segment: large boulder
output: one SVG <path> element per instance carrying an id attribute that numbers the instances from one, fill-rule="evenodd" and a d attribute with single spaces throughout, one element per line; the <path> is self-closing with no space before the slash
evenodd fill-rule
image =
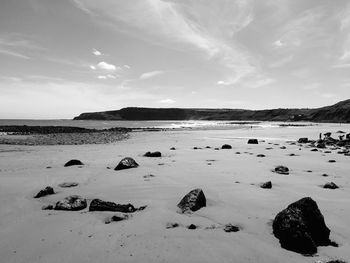
<path id="1" fill-rule="evenodd" d="M 89 211 L 107 211 L 118 212 L 131 213 L 136 211 L 137 209 L 131 204 L 117 204 L 113 202 L 104 201 L 99 199 L 93 199 L 90 204 L 89 209 Z"/>
<path id="2" fill-rule="evenodd" d="M 39 198 L 49 195 L 55 194 L 54 189 L 52 187 L 48 186 L 46 188 L 39 191 L 34 197 L 35 198 Z"/>
<path id="3" fill-rule="evenodd" d="M 161 152 L 157 151 L 153 152 L 147 152 L 143 155 L 146 157 L 161 157 Z"/>
<path id="4" fill-rule="evenodd" d="M 122 170 L 126 169 L 135 168 L 139 166 L 133 158 L 127 157 L 125 158 L 123 158 L 115 168 L 114 170 Z"/>
<path id="5" fill-rule="evenodd" d="M 73 159 L 69 161 L 63 166 L 66 167 L 78 165 L 85 165 L 79 160 Z"/>
<path id="6" fill-rule="evenodd" d="M 201 208 L 206 206 L 206 198 L 202 190 L 198 188 L 191 191 L 183 197 L 183 198 L 179 203 L 177 206 L 179 207 L 182 213 L 193 211 L 192 212 L 199 210 Z"/>
<path id="7" fill-rule="evenodd" d="M 87 203 L 86 199 L 82 198 L 82 197 L 77 195 L 73 195 L 65 198 L 64 199 L 57 202 L 54 209 L 57 210 L 63 210 L 78 211 L 86 208 L 87 207 Z"/>
<path id="8" fill-rule="evenodd" d="M 329 239 L 330 231 L 325 223 L 324 218 L 319 209 L 316 202 L 309 197 L 305 197 L 291 204 L 285 209 L 278 213 L 273 222 L 273 233 L 279 240 L 282 247 L 288 250 L 303 254 L 315 254 L 317 251 L 317 246 L 329 245 L 331 242 Z"/>

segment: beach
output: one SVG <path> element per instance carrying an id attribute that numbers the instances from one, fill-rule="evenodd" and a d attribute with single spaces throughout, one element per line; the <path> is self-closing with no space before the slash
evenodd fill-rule
<path id="1" fill-rule="evenodd" d="M 349 133 L 349 125 L 324 125 L 320 126 L 226 129 L 183 130 L 148 132 L 140 131 L 131 133 L 125 139 L 107 144 L 59 145 L 0 145 L 0 262 L 51 262 L 221 262 L 326 262 L 333 259 L 350 261 L 350 229 L 348 225 L 350 218 L 350 172 L 349 156 L 337 153 L 340 149 L 320 149 L 314 152 L 311 147 L 295 142 L 300 138 L 318 139 L 319 133 L 331 132 L 335 138 L 339 129 Z M 310 197 L 316 201 L 331 232 L 330 237 L 338 246 L 319 246 L 315 256 L 306 256 L 281 248 L 279 241 L 272 233 L 272 222 L 276 215 L 290 204 L 304 197 Z M 131 203 L 136 207 L 147 206 L 144 210 L 129 214 L 127 220 L 106 224 L 106 220 L 118 212 L 90 212 L 86 209 L 78 211 L 41 210 L 44 205 L 53 204 L 69 195 L 80 195 L 90 201 L 96 198 L 121 204 Z M 196 188 L 202 188 L 207 200 L 206 207 L 189 214 L 179 213 L 177 205 L 185 194 Z M 139 164 L 138 168 L 115 171 L 117 165 L 123 157 L 132 157 Z M 36 199 L 32 197 L 47 186 L 52 186 L 57 193 Z M 282 175 L 272 171 L 278 165 L 287 166 L 290 170 L 289 175 Z M 65 162 L 76 158 L 84 163 L 80 166 L 64 167 Z M 227 223 L 240 227 L 238 232 L 226 232 L 222 229 Z M 151 158 L 142 156 L 148 151 L 160 151 L 163 157 Z M 321 188 L 326 182 L 335 182 L 340 188 L 335 190 Z M 76 187 L 64 188 L 57 186 L 63 182 L 78 182 Z M 272 189 L 261 189 L 260 184 L 267 181 L 272 181 Z M 259 144 L 246 144 L 249 138 L 259 139 Z M 223 144 L 230 144 L 233 149 L 220 149 Z M 187 229 L 190 224 L 196 225 L 196 229 Z M 178 227 L 166 228 L 177 223 Z M 266 157 L 256 157 L 261 153 Z"/>

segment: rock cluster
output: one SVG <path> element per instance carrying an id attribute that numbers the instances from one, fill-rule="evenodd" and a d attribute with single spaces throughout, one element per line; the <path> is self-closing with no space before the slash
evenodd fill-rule
<path id="1" fill-rule="evenodd" d="M 74 159 L 69 161 L 63 166 L 66 167 L 78 165 L 85 165 L 79 160 Z"/>

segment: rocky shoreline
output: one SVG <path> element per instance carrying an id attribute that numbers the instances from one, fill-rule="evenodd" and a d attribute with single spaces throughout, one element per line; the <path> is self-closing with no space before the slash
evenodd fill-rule
<path id="1" fill-rule="evenodd" d="M 0 126 L 0 144 L 17 145 L 71 145 L 94 144 L 105 144 L 127 139 L 131 130 L 127 128 L 114 128 L 101 130 L 76 127 L 54 126 L 28 126 L 24 125 L 22 126 Z"/>

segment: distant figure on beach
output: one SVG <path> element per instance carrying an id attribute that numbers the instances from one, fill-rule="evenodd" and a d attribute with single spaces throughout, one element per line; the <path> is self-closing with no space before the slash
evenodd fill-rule
<path id="1" fill-rule="evenodd" d="M 322 133 L 319 134 L 319 139 L 322 140 Z"/>

